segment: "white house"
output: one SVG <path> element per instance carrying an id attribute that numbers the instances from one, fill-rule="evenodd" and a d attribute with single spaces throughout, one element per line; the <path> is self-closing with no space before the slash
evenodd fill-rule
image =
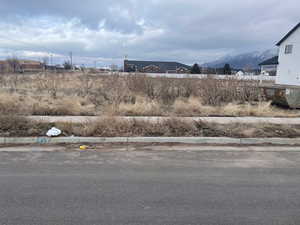
<path id="1" fill-rule="evenodd" d="M 278 56 L 275 56 L 260 63 L 259 65 L 261 68 L 261 74 L 266 75 L 272 76 L 276 76 L 278 64 Z"/>
<path id="2" fill-rule="evenodd" d="M 234 75 L 238 76 L 242 76 L 246 74 L 242 71 L 239 71 Z"/>
<path id="3" fill-rule="evenodd" d="M 276 80 L 276 84 L 289 85 L 300 85 L 300 23 L 296 26 L 276 44 L 279 46 L 279 56 L 278 60 L 279 62 Z"/>

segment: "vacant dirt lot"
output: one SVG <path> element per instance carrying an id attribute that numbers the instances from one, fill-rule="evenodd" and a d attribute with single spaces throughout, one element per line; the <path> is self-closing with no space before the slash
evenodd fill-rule
<path id="1" fill-rule="evenodd" d="M 233 76 L 223 80 L 211 78 L 202 79 L 192 78 L 181 79 L 169 78 L 153 78 L 138 74 L 123 76 L 117 73 L 110 76 L 99 74 L 77 72 L 60 74 L 52 73 L 44 73 L 32 75 L 26 74 L 0 74 L 0 114 L 5 115 L 15 114 L 20 115 L 115 115 L 138 116 L 210 116 L 214 115 L 233 116 L 262 116 L 295 117 L 299 116 L 300 112 L 296 110 L 284 110 L 271 106 L 269 102 L 265 102 L 258 87 L 258 81 L 235 80 Z"/>

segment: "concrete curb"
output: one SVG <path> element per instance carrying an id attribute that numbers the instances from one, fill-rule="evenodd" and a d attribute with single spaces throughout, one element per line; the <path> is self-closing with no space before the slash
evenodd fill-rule
<path id="1" fill-rule="evenodd" d="M 247 139 L 219 137 L 114 137 L 110 138 L 102 137 L 59 137 L 55 138 L 43 137 L 0 137 L 0 144 L 53 144 L 92 143 L 156 143 L 171 143 L 194 144 L 202 144 L 231 145 L 263 145 L 267 144 L 272 145 L 300 145 L 300 138 L 291 139 L 287 138 L 251 138 Z"/>

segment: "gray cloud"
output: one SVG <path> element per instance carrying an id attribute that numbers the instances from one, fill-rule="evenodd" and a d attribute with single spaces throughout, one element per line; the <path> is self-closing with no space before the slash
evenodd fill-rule
<path id="1" fill-rule="evenodd" d="M 149 0 L 145 1 L 135 0 L 66 0 L 62 1 L 54 0 L 50 1 L 30 0 L 23 1 L 17 0 L 0 0 L 0 13 L 2 17 L 0 24 L 0 48 L 10 51 L 20 52 L 24 51 L 49 52 L 63 55 L 71 50 L 78 56 L 101 59 L 103 65 L 109 60 L 119 62 L 126 53 L 131 58 L 169 60 L 176 60 L 189 63 L 208 61 L 229 53 L 233 54 L 248 51 L 262 50 L 270 48 L 294 25 L 299 22 L 299 12 L 300 6 L 297 0 L 266 0 L 262 1 L 256 0 L 213 0 L 209 1 L 199 0 Z"/>

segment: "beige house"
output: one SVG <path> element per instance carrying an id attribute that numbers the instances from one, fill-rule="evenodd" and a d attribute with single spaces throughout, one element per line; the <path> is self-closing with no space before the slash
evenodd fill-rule
<path id="1" fill-rule="evenodd" d="M 4 60 L 0 61 L 0 71 L 1 73 L 14 72 L 24 73 L 29 72 L 39 72 L 44 70 L 44 64 L 38 61 L 30 60 Z"/>

